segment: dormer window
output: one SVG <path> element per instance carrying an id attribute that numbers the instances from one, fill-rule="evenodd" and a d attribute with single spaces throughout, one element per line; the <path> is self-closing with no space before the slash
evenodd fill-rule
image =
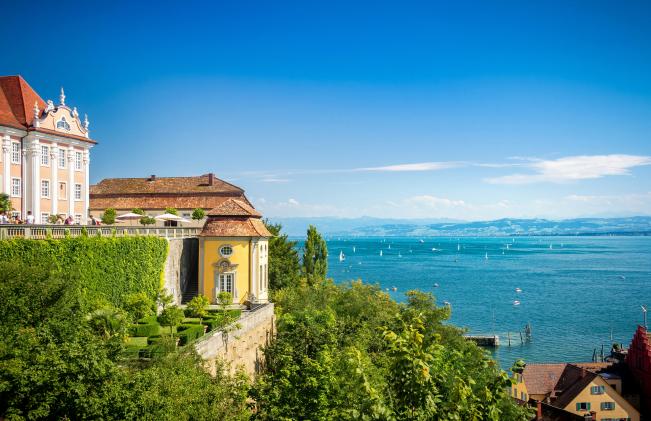
<path id="1" fill-rule="evenodd" d="M 63 129 L 67 131 L 71 130 L 70 129 L 70 126 L 68 122 L 66 121 L 65 117 L 62 117 L 56 124 L 57 129 Z"/>

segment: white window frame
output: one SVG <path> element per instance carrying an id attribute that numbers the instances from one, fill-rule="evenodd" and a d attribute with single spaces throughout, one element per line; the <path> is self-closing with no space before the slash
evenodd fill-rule
<path id="1" fill-rule="evenodd" d="M 75 160 L 74 164 L 76 172 L 77 171 L 82 171 L 83 167 L 83 156 L 82 152 L 76 151 L 75 152 Z"/>
<path id="2" fill-rule="evenodd" d="M 21 164 L 22 151 L 21 150 L 20 143 L 18 142 L 11 142 L 11 163 L 14 164 Z"/>
<path id="3" fill-rule="evenodd" d="M 83 192 L 82 184 L 78 183 L 75 183 L 74 186 L 74 196 L 73 196 L 75 201 L 80 201 L 82 200 Z M 79 190 L 76 188 L 79 187 Z M 79 197 L 78 195 L 77 193 L 79 193 Z"/>
<path id="4" fill-rule="evenodd" d="M 40 216 L 41 218 L 40 224 L 47 224 L 49 223 L 48 219 L 50 215 L 50 214 L 46 212 L 42 212 Z"/>
<path id="5" fill-rule="evenodd" d="M 41 179 L 41 197 L 49 199 L 51 196 L 51 189 L 50 180 L 48 179 Z"/>
<path id="6" fill-rule="evenodd" d="M 66 167 L 66 150 L 61 148 L 60 150 L 59 148 L 58 164 L 58 168 L 63 169 L 67 168 Z"/>
<path id="7" fill-rule="evenodd" d="M 74 220 L 75 224 L 80 225 L 81 223 L 81 216 L 82 218 L 81 214 L 75 214 L 74 216 Z"/>
<path id="8" fill-rule="evenodd" d="M 220 256 L 225 257 L 223 258 L 228 258 L 234 255 L 234 250 L 233 246 L 229 244 L 225 244 L 225 245 L 220 246 L 219 251 Z M 224 249 L 227 248 L 231 249 L 229 254 L 224 253 Z"/>
<path id="9" fill-rule="evenodd" d="M 62 200 L 67 200 L 68 196 L 67 182 L 59 182 L 58 191 L 58 198 Z M 64 187 L 63 195 L 61 192 L 61 185 L 65 186 Z"/>
<path id="10" fill-rule="evenodd" d="M 41 166 L 44 166 L 49 167 L 50 165 L 50 146 L 46 145 L 40 145 L 41 151 Z"/>
<path id="11" fill-rule="evenodd" d="M 21 178 L 17 177 L 12 177 L 11 180 L 11 196 L 14 197 L 21 197 L 22 193 L 22 182 Z M 17 188 L 18 186 L 18 192 L 16 195 L 15 191 L 15 187 L 16 187 L 15 181 L 18 181 Z"/>
<path id="12" fill-rule="evenodd" d="M 218 278 L 218 292 L 225 292 L 223 291 L 230 292 L 234 296 L 235 285 L 236 273 L 234 272 L 226 272 L 222 273 L 219 273 Z M 228 279 L 230 276 L 230 289 L 229 291 Z"/>

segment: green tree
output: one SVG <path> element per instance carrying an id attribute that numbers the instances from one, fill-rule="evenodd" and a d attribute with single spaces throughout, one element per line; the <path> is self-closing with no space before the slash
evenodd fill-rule
<path id="1" fill-rule="evenodd" d="M 206 372 L 199 357 L 190 352 L 175 353 L 153 360 L 147 364 L 128 365 L 114 349 L 115 340 L 98 335 L 86 320 L 86 316 L 101 307 L 94 307 L 96 300 L 88 295 L 80 281 L 68 273 L 54 273 L 47 267 L 14 263 L 0 262 L 0 295 L 5 300 L 0 308 L 0 416 L 8 420 L 33 419 L 81 419 L 130 420 L 139 419 L 162 420 L 208 420 L 221 419 L 246 420 L 250 415 L 246 400 L 248 387 L 246 376 L 240 370 L 230 375 L 229 368 L 217 362 L 215 378 Z"/>
<path id="2" fill-rule="evenodd" d="M 111 225 L 115 223 L 117 214 L 116 215 L 116 210 L 113 208 L 107 208 L 102 215 L 101 218 L 102 223 L 106 225 Z"/>
<path id="3" fill-rule="evenodd" d="M 207 308 L 209 304 L 209 300 L 204 296 L 200 294 L 194 297 L 190 301 L 187 305 L 187 308 L 192 316 L 193 317 L 199 317 L 201 325 L 203 318 L 207 313 Z"/>
<path id="4" fill-rule="evenodd" d="M 131 211 L 132 213 L 140 215 L 145 215 L 145 213 L 143 209 L 139 208 L 133 208 Z"/>
<path id="5" fill-rule="evenodd" d="M 171 207 L 167 207 L 165 210 L 165 213 L 168 213 L 174 215 L 178 215 L 178 210 L 175 208 Z"/>
<path id="6" fill-rule="evenodd" d="M 281 234 L 282 224 L 273 224 L 266 220 L 265 224 L 267 228 L 273 236 L 269 240 L 268 267 L 269 288 L 273 291 L 283 288 L 297 286 L 300 280 L 300 262 L 298 252 L 296 249 L 296 242 L 289 240 L 287 234 Z"/>
<path id="7" fill-rule="evenodd" d="M 197 208 L 193 210 L 192 215 L 192 219 L 198 221 L 204 219 L 205 215 L 205 213 L 204 209 L 200 208 Z"/>
<path id="8" fill-rule="evenodd" d="M 231 293 L 227 291 L 222 291 L 220 292 L 219 292 L 216 298 L 217 302 L 220 306 L 223 312 L 225 313 L 228 306 L 231 305 L 233 301 L 233 297 Z"/>
<path id="9" fill-rule="evenodd" d="M 126 296 L 124 305 L 124 309 L 131 317 L 132 321 L 136 321 L 141 319 L 154 313 L 154 302 L 147 294 L 143 292 L 133 293 Z"/>
<path id="10" fill-rule="evenodd" d="M 303 272 L 309 282 L 313 283 L 326 278 L 328 266 L 327 260 L 328 254 L 326 242 L 317 230 L 315 226 L 310 225 L 307 232 L 307 236 L 304 247 L 303 260 Z"/>
<path id="11" fill-rule="evenodd" d="M 143 225 L 143 226 L 156 224 L 154 223 L 156 222 L 155 218 L 154 218 L 150 216 L 144 216 L 140 218 L 139 223 Z"/>
<path id="12" fill-rule="evenodd" d="M 0 193 L 0 214 L 4 213 L 7 214 L 13 209 L 9 195 L 5 193 Z"/>
<path id="13" fill-rule="evenodd" d="M 59 219 L 58 215 L 52 214 L 53 215 L 49 215 L 47 219 L 47 222 L 51 224 L 56 224 Z"/>
<path id="14" fill-rule="evenodd" d="M 158 317 L 158 321 L 161 326 L 166 326 L 170 327 L 170 335 L 174 336 L 173 335 L 173 329 L 181 323 L 184 318 L 184 312 L 178 306 L 174 305 L 167 305 Z"/>
<path id="15" fill-rule="evenodd" d="M 164 310 L 170 305 L 174 302 L 174 297 L 171 293 L 170 295 L 165 288 L 163 288 L 159 290 L 156 300 L 159 307 L 163 310 Z"/>

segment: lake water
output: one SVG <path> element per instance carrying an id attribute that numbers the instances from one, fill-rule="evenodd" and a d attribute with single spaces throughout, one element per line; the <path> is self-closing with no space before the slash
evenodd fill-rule
<path id="1" fill-rule="evenodd" d="M 499 334 L 502 345 L 493 353 L 503 368 L 508 368 L 518 357 L 530 362 L 573 361 L 590 361 L 594 350 L 608 352 L 612 341 L 628 345 L 636 328 L 644 320 L 640 304 L 651 304 L 651 237 L 525 237 L 505 238 L 461 238 L 404 238 L 347 238 L 329 239 L 329 276 L 338 282 L 355 279 L 378 284 L 385 290 L 395 286 L 398 291 L 387 291 L 397 301 L 405 300 L 404 293 L 412 288 L 434 293 L 438 303 L 449 302 L 452 308 L 451 323 L 468 328 L 472 334 Z M 532 328 L 532 340 L 522 345 L 519 334 L 529 322 Z M 511 332 L 512 346 L 507 346 L 507 332 Z M 340 250 L 345 254 L 345 261 L 339 262 Z"/>

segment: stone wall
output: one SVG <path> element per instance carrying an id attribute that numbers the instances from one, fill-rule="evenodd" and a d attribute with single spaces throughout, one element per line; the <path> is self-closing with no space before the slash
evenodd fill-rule
<path id="1" fill-rule="evenodd" d="M 196 351 L 206 363 L 207 369 L 211 374 L 215 376 L 215 360 L 222 359 L 229 363 L 233 369 L 239 366 L 243 367 L 247 374 L 253 376 L 259 372 L 263 356 L 260 348 L 268 344 L 275 334 L 274 303 L 269 303 L 259 307 L 253 311 L 245 311 L 237 322 L 239 327 L 229 332 L 214 332 L 199 340 L 195 345 Z"/>
<path id="2" fill-rule="evenodd" d="M 196 290 L 198 283 L 198 238 L 183 238 L 181 239 L 168 239 L 169 245 L 169 249 L 164 271 L 164 287 L 168 292 L 174 296 L 176 305 L 181 303 L 183 293 L 193 288 Z"/>

